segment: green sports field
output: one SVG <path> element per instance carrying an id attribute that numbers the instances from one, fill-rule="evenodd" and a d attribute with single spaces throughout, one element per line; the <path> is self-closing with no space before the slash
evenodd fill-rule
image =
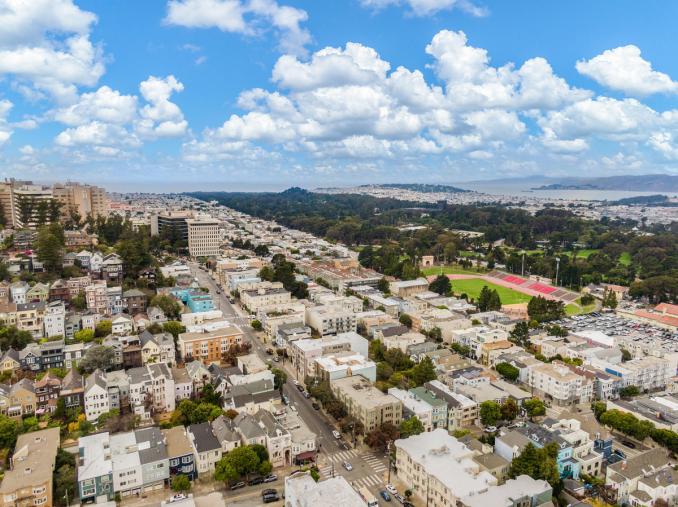
<path id="1" fill-rule="evenodd" d="M 497 290 L 502 304 L 512 304 L 528 302 L 532 297 L 517 291 L 479 279 L 464 279 L 462 280 L 452 280 L 452 290 L 457 294 L 466 293 L 470 298 L 477 299 L 484 285 L 489 287 L 487 288 Z"/>
<path id="2" fill-rule="evenodd" d="M 469 269 L 464 268 L 460 266 L 434 266 L 434 267 L 421 268 L 422 273 L 426 276 L 438 275 L 442 273 L 443 274 L 467 274 L 476 275 L 480 273 L 484 273 L 488 270 L 483 269 L 477 270 L 475 268 Z"/>

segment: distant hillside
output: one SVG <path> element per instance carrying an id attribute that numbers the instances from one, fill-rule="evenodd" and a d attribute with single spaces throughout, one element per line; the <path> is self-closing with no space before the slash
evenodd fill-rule
<path id="1" fill-rule="evenodd" d="M 363 185 L 363 187 L 371 186 L 373 187 L 390 188 L 407 190 L 425 193 L 460 193 L 469 192 L 469 190 L 462 189 L 454 186 L 439 184 L 411 183 L 392 183 L 389 184 Z"/>
<path id="2" fill-rule="evenodd" d="M 545 184 L 541 186 L 533 188 L 533 190 L 608 190 L 631 191 L 647 191 L 678 192 L 678 176 L 659 174 L 654 174 L 650 175 L 632 175 L 594 178 L 570 178 L 552 179 L 553 183 Z"/>
<path id="3" fill-rule="evenodd" d="M 620 199 L 609 204 L 616 205 L 643 206 L 651 207 L 653 206 L 674 207 L 678 207 L 678 203 L 669 201 L 669 199 L 666 195 L 658 194 L 643 196 L 638 196 Z"/>

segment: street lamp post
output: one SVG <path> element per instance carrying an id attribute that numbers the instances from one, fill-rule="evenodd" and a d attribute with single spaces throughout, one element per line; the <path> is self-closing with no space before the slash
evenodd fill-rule
<path id="1" fill-rule="evenodd" d="M 524 250 L 520 253 L 522 253 L 522 263 L 521 272 L 521 276 L 524 276 L 525 262 L 525 256 L 526 252 Z"/>
<path id="2" fill-rule="evenodd" d="M 560 257 L 556 257 L 555 259 L 557 264 L 556 271 L 555 283 L 556 287 L 558 285 L 559 267 L 560 261 Z"/>

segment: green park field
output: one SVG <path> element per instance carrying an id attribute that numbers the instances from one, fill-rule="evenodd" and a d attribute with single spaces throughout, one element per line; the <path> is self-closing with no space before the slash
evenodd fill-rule
<path id="1" fill-rule="evenodd" d="M 481 279 L 464 279 L 462 280 L 452 280 L 452 291 L 456 294 L 466 293 L 470 298 L 477 299 L 484 285 L 489 288 L 497 290 L 502 304 L 528 303 L 532 296 L 527 295 L 509 288 L 494 284 Z"/>

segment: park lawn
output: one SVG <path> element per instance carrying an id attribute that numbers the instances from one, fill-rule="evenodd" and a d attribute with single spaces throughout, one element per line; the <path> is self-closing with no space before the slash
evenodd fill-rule
<path id="1" fill-rule="evenodd" d="M 601 251 L 598 249 L 583 249 L 577 251 L 577 258 L 581 258 L 586 259 L 592 254 Z M 566 255 L 571 256 L 572 256 L 573 251 L 568 251 L 563 253 Z"/>
<path id="2" fill-rule="evenodd" d="M 497 290 L 502 304 L 512 304 L 529 302 L 532 296 L 527 295 L 509 288 L 494 284 L 481 279 L 465 279 L 461 280 L 452 280 L 452 291 L 456 294 L 466 293 L 470 298 L 477 299 L 484 285 L 489 288 Z"/>
<path id="3" fill-rule="evenodd" d="M 628 266 L 630 265 L 632 261 L 631 254 L 628 252 L 623 252 L 620 256 L 618 261 L 620 265 Z"/>
<path id="4" fill-rule="evenodd" d="M 565 311 L 567 316 L 580 315 L 592 312 L 596 310 L 596 302 L 582 307 L 580 304 L 570 303 L 565 306 Z M 579 299 L 577 299 L 577 303 L 581 303 Z"/>
<path id="5" fill-rule="evenodd" d="M 436 266 L 423 268 L 421 269 L 422 273 L 426 276 L 438 275 L 441 274 L 441 269 L 443 274 L 465 274 L 476 275 L 480 273 L 488 272 L 482 268 L 479 270 L 474 269 L 476 268 L 468 269 L 460 266 L 454 265 L 452 266 Z"/>

